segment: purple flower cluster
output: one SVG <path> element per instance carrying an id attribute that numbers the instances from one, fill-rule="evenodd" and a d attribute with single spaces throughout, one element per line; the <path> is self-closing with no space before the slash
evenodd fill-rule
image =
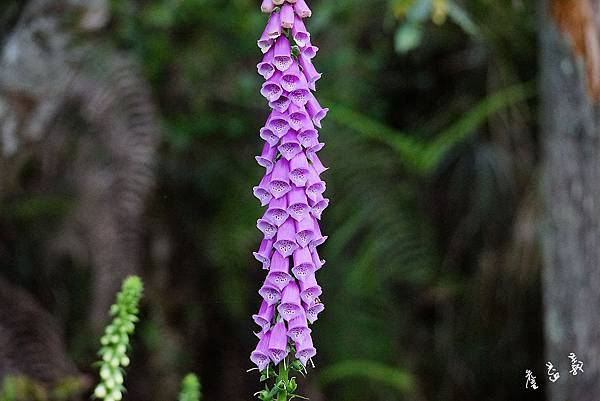
<path id="1" fill-rule="evenodd" d="M 312 341 L 309 325 L 315 322 L 324 305 L 319 300 L 322 291 L 316 280 L 315 274 L 324 264 L 317 251 L 317 247 L 325 242 L 319 226 L 322 213 L 330 201 L 323 196 L 327 184 L 319 177 L 326 170 L 316 153 L 323 148 L 317 129 L 329 110 L 321 106 L 313 94 L 316 82 L 321 76 L 311 62 L 319 49 L 311 44 L 310 34 L 306 29 L 303 19 L 311 16 L 311 11 L 304 0 L 263 0 L 262 12 L 270 13 L 270 18 L 258 44 L 264 55 L 257 67 L 259 74 L 265 78 L 261 91 L 272 111 L 259 135 L 265 142 L 261 155 L 256 157 L 257 162 L 266 169 L 266 174 L 258 186 L 254 187 L 254 194 L 267 209 L 256 225 L 264 235 L 260 248 L 254 255 L 268 273 L 259 293 L 263 299 L 259 312 L 253 318 L 260 328 L 258 344 L 250 359 L 262 372 L 272 361 L 276 366 L 291 353 L 304 366 L 317 353 Z"/>

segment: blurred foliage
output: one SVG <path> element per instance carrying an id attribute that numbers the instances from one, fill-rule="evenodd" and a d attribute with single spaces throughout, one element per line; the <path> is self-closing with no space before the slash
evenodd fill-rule
<path id="1" fill-rule="evenodd" d="M 178 401 L 200 401 L 201 392 L 200 391 L 201 386 L 197 376 L 193 373 L 189 373 L 183 378 L 181 386 L 181 390 L 179 394 Z"/>
<path id="2" fill-rule="evenodd" d="M 36 382 L 24 376 L 6 376 L 3 380 L 0 386 L 0 401 L 63 401 L 75 399 L 80 395 L 86 386 L 85 379 L 78 377 L 67 377 L 50 387 L 44 384 Z"/>
<path id="3" fill-rule="evenodd" d="M 524 399 L 521 375 L 526 367 L 541 366 L 542 343 L 536 246 L 528 234 L 537 211 L 535 170 L 537 158 L 533 101 L 536 58 L 534 3 L 511 0 L 369 0 L 315 1 L 308 26 L 320 50 L 315 62 L 324 75 L 317 88 L 332 110 L 320 135 L 327 144 L 321 158 L 332 167 L 326 176 L 331 206 L 324 215 L 324 232 L 330 238 L 321 251 L 328 264 L 320 273 L 326 311 L 314 328 L 318 368 L 308 376 L 315 393 L 330 401 L 368 400 L 489 400 Z M 137 55 L 152 86 L 164 121 L 158 188 L 148 215 L 148 263 L 143 273 L 148 289 L 148 303 L 139 333 L 144 344 L 132 358 L 143 361 L 129 374 L 129 399 L 173 399 L 182 372 L 194 370 L 202 377 L 205 399 L 247 400 L 257 377 L 244 373 L 253 343 L 251 314 L 259 306 L 258 288 L 263 275 L 250 253 L 260 243 L 255 225 L 261 211 L 251 192 L 261 173 L 252 156 L 260 151 L 259 129 L 268 112 L 259 91 L 260 81 L 254 67 L 261 55 L 255 44 L 265 22 L 256 1 L 162 0 L 112 0 L 112 20 L 106 32 L 107 40 Z M 23 229 L 23 211 L 33 210 L 38 216 L 40 202 L 22 199 L 9 220 L 13 253 L 36 254 L 27 241 L 43 233 Z M 54 308 L 72 292 L 86 289 L 82 266 L 63 268 L 64 277 L 50 295 L 42 293 Z M 32 256 L 8 259 L 12 270 L 32 289 L 44 287 L 29 275 L 38 259 Z M 53 215 L 63 203 L 51 202 L 47 213 Z M 78 353 L 79 365 L 85 367 L 89 357 Z M 76 330 L 69 330 L 70 342 L 78 343 Z M 72 311 L 62 315 L 68 323 L 77 313 Z"/>

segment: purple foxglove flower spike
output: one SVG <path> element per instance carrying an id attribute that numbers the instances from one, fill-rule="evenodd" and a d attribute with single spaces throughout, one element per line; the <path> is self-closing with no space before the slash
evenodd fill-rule
<path id="1" fill-rule="evenodd" d="M 316 279 L 314 275 L 308 275 L 304 280 L 299 282 L 299 286 L 301 291 L 300 296 L 305 303 L 309 305 L 313 305 L 315 301 L 322 293 L 322 289 L 317 283 Z"/>
<path id="2" fill-rule="evenodd" d="M 269 352 L 270 332 L 268 332 L 263 335 L 258 344 L 256 348 L 252 353 L 250 358 L 253 363 L 257 365 L 259 371 L 263 371 L 267 367 L 270 362 Z"/>
<path id="3" fill-rule="evenodd" d="M 313 345 L 312 338 L 308 334 L 301 343 L 295 342 L 296 348 L 296 352 L 295 356 L 299 359 L 304 366 L 306 366 L 309 359 L 314 357 L 316 354 L 316 350 Z"/>
<path id="4" fill-rule="evenodd" d="M 261 155 L 256 157 L 257 163 L 265 168 L 265 176 L 252 191 L 265 209 L 263 217 L 256 222 L 264 237 L 259 248 L 253 255 L 268 272 L 258 293 L 263 299 L 260 309 L 252 318 L 260 329 L 256 334 L 260 340 L 250 359 L 261 371 L 269 369 L 270 364 L 279 365 L 279 375 L 275 369 L 275 384 L 281 379 L 289 390 L 293 386 L 289 374 L 294 361 L 298 360 L 305 366 L 317 353 L 312 341 L 310 324 L 314 323 L 325 307 L 320 300 L 322 290 L 314 275 L 325 263 L 316 250 L 328 238 L 322 235 L 319 222 L 330 201 L 323 196 L 327 186 L 320 176 L 327 170 L 317 155 L 325 144 L 319 142 L 319 129 L 328 109 L 321 106 L 313 93 L 321 76 L 312 61 L 319 49 L 311 43 L 311 37 L 303 19 L 312 16 L 306 0 L 261 0 L 261 10 L 271 15 L 257 44 L 264 55 L 256 70 L 265 79 L 259 91 L 267 100 L 271 112 L 259 136 L 265 142 Z M 279 392 L 267 386 L 266 393 L 274 394 Z M 286 400 L 298 395 L 288 390 Z M 263 374 L 263 380 L 274 376 Z"/>
<path id="5" fill-rule="evenodd" d="M 304 187 L 308 178 L 309 171 L 309 167 L 308 160 L 306 156 L 303 152 L 299 152 L 290 162 L 290 174 L 289 179 L 298 187 Z"/>
<path id="6" fill-rule="evenodd" d="M 288 202 L 288 213 L 290 217 L 297 221 L 301 221 L 307 217 L 310 212 L 310 208 L 304 189 L 300 187 L 295 187 L 287 194 Z"/>
<path id="7" fill-rule="evenodd" d="M 271 335 L 269 341 L 269 356 L 276 366 L 278 364 L 287 356 L 287 332 L 286 327 L 284 322 L 278 322 L 271 331 Z"/>
<path id="8" fill-rule="evenodd" d="M 277 310 L 281 316 L 285 321 L 288 321 L 305 313 L 302 307 L 302 301 L 301 301 L 299 288 L 295 281 L 291 281 L 285 288 L 282 293 L 282 297 L 281 302 L 277 309 Z"/>
<path id="9" fill-rule="evenodd" d="M 264 218 L 279 227 L 286 221 L 289 215 L 287 211 L 287 197 L 282 197 L 278 199 L 272 199 L 269 204 L 269 206 L 264 216 Z"/>
<path id="10" fill-rule="evenodd" d="M 296 223 L 296 242 L 301 248 L 305 248 L 309 244 L 311 243 L 314 238 L 314 226 L 317 224 L 313 216 L 309 216 Z"/>
<path id="11" fill-rule="evenodd" d="M 260 245 L 258 252 L 253 253 L 254 257 L 263 264 L 263 269 L 268 270 L 270 266 L 271 262 L 271 257 L 274 252 L 273 243 L 275 242 L 271 239 L 268 240 L 264 238 Z"/>
<path id="12" fill-rule="evenodd" d="M 292 341 L 301 343 L 312 331 L 308 326 L 308 324 L 305 312 L 302 309 L 302 313 L 298 316 L 292 319 L 288 323 L 288 336 Z"/>
<path id="13" fill-rule="evenodd" d="M 281 145 L 279 145 L 278 149 L 280 153 L 285 159 L 289 161 L 293 159 L 297 155 L 302 152 L 302 148 L 297 138 L 297 134 L 293 131 L 289 131 L 281 140 Z"/>
<path id="14" fill-rule="evenodd" d="M 260 333 L 262 333 L 264 339 L 264 334 L 268 332 L 271 326 L 271 322 L 274 316 L 275 309 L 274 305 L 269 305 L 265 300 L 261 304 L 258 314 L 252 316 L 254 321 L 261 329 Z"/>
<path id="15" fill-rule="evenodd" d="M 291 190 L 291 186 L 289 182 L 289 162 L 284 158 L 280 158 L 276 163 L 272 173 L 271 174 L 271 180 L 269 184 L 269 190 L 272 195 L 276 198 L 280 198 L 284 196 Z"/>
<path id="16" fill-rule="evenodd" d="M 298 247 L 298 246 L 295 240 L 295 226 L 293 218 L 288 218 L 284 224 L 280 227 L 277 233 L 276 242 L 274 243 L 274 247 L 282 256 L 287 257 L 293 254 L 293 253 Z"/>
<path id="17" fill-rule="evenodd" d="M 294 26 L 295 20 L 294 18 L 295 16 L 294 10 L 292 5 L 286 2 L 282 7 L 280 12 L 281 14 L 281 24 L 282 28 L 291 28 Z"/>
<path id="18" fill-rule="evenodd" d="M 286 287 L 292 278 L 289 273 L 289 265 L 290 263 L 289 258 L 283 256 L 277 252 L 274 252 L 272 256 L 269 274 L 268 273 L 267 280 L 275 286 L 279 291 L 283 291 Z"/>
<path id="19" fill-rule="evenodd" d="M 313 261 L 313 256 L 308 248 L 300 248 L 295 251 L 293 255 L 293 265 L 292 272 L 296 278 L 300 281 L 304 281 L 307 277 L 313 275 L 316 270 Z"/>

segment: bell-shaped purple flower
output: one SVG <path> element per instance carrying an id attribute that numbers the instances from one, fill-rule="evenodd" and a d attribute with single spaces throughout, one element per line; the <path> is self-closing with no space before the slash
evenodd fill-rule
<path id="1" fill-rule="evenodd" d="M 252 353 L 250 359 L 253 363 L 257 365 L 259 371 L 262 371 L 269 365 L 270 361 L 269 345 L 271 333 L 266 331 L 260 339 L 256 348 Z"/>
<path id="2" fill-rule="evenodd" d="M 267 281 L 277 288 L 279 291 L 283 291 L 288 285 L 292 279 L 289 273 L 289 267 L 290 263 L 289 258 L 282 256 L 279 252 L 274 252 L 271 259 L 270 268 L 269 272 L 267 276 Z"/>
<path id="3" fill-rule="evenodd" d="M 322 293 L 322 288 L 318 285 L 314 274 L 306 276 L 304 280 L 299 282 L 299 286 L 301 291 L 300 296 L 305 303 L 311 306 Z"/>
<path id="4" fill-rule="evenodd" d="M 318 320 L 318 316 L 325 308 L 324 304 L 319 302 L 313 305 L 309 306 L 305 304 L 303 304 L 305 311 L 307 320 L 312 324 Z"/>
<path id="5" fill-rule="evenodd" d="M 282 256 L 287 257 L 293 254 L 293 253 L 298 247 L 295 236 L 296 234 L 294 221 L 292 218 L 288 218 L 282 225 L 277 232 L 276 241 L 274 244 L 274 247 Z"/>
<path id="6" fill-rule="evenodd" d="M 307 277 L 314 276 L 316 269 L 313 260 L 312 254 L 308 248 L 299 248 L 294 252 L 293 257 L 293 265 L 292 272 L 299 281 L 303 281 L 307 279 Z"/>
<path id="7" fill-rule="evenodd" d="M 263 218 L 274 224 L 278 227 L 282 225 L 287 219 L 289 215 L 287 208 L 287 197 L 283 197 L 279 198 L 275 198 L 270 201 L 268 208 Z"/>
<path id="8" fill-rule="evenodd" d="M 301 220 L 296 222 L 296 243 L 302 248 L 306 247 L 313 241 L 315 233 L 314 230 L 315 225 L 317 224 L 313 216 L 309 216 Z"/>
<path id="9" fill-rule="evenodd" d="M 288 213 L 290 217 L 297 221 L 301 221 L 305 219 L 309 214 L 311 210 L 310 205 L 309 207 L 308 202 L 304 188 L 295 186 L 287 195 L 288 199 Z M 290 174 L 292 181 L 294 181 L 292 173 L 296 170 L 292 170 Z"/>
<path id="10" fill-rule="evenodd" d="M 292 319 L 288 323 L 288 336 L 292 341 L 297 342 L 302 342 L 312 331 L 308 326 L 308 324 L 305 312 L 302 310 L 301 314 Z"/>
<path id="11" fill-rule="evenodd" d="M 284 320 L 288 321 L 304 313 L 302 306 L 300 295 L 300 291 L 298 286 L 295 281 L 292 281 L 287 284 L 287 286 L 283 289 L 281 302 L 277 309 L 279 313 Z"/>
<path id="12" fill-rule="evenodd" d="M 252 317 L 254 321 L 261 329 L 260 331 L 263 335 L 269 331 L 274 315 L 275 309 L 274 305 L 269 304 L 265 300 L 261 304 L 258 314 L 253 315 Z"/>
<path id="13" fill-rule="evenodd" d="M 312 339 L 310 335 L 304 337 L 302 342 L 295 342 L 296 351 L 295 355 L 301 362 L 305 367 L 309 359 L 313 358 L 316 354 L 316 350 L 313 345 Z"/>
<path id="14" fill-rule="evenodd" d="M 263 239 L 260 245 L 258 252 L 253 253 L 254 257 L 260 262 L 262 263 L 263 269 L 268 270 L 270 266 L 271 262 L 271 257 L 274 252 L 273 243 L 274 243 L 273 239 Z"/>
<path id="15" fill-rule="evenodd" d="M 286 195 L 291 189 L 289 177 L 289 162 L 284 158 L 280 158 L 276 163 L 271 176 L 271 180 L 269 184 L 269 190 L 272 195 L 277 199 L 282 197 Z"/>
<path id="16" fill-rule="evenodd" d="M 311 17 L 312 13 L 312 12 L 304 0 L 297 0 L 294 4 L 294 10 L 297 15 L 301 18 L 307 18 Z"/>
<path id="17" fill-rule="evenodd" d="M 287 330 L 284 322 L 278 322 L 272 329 L 268 347 L 269 356 L 275 365 L 277 365 L 286 357 L 288 353 L 287 344 Z"/>

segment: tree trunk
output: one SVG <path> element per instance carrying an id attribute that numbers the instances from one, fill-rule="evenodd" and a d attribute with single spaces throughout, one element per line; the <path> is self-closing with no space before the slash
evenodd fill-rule
<path id="1" fill-rule="evenodd" d="M 537 382 L 551 401 L 600 401 L 600 111 L 597 100 L 598 37 L 600 0 L 543 0 L 541 15 L 541 140 L 543 147 L 543 199 L 545 203 L 545 224 L 543 228 L 544 264 L 543 278 L 546 357 L 559 371 L 561 377 L 554 383 L 548 379 L 546 367 L 536 367 Z M 574 353 L 583 364 L 583 373 L 571 374 L 570 353 Z"/>

